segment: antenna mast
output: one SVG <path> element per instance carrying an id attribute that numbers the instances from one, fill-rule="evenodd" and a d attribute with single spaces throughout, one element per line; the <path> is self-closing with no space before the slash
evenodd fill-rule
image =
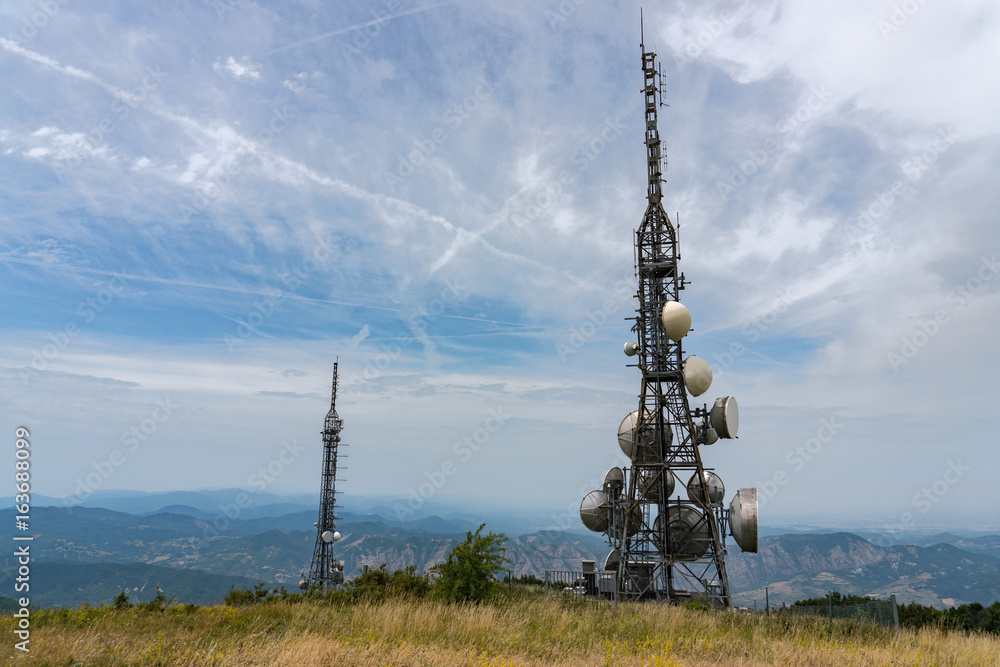
<path id="1" fill-rule="evenodd" d="M 339 454 L 339 447 L 348 445 L 341 443 L 341 431 L 344 425 L 336 410 L 336 401 L 338 382 L 339 357 L 334 365 L 331 395 L 331 405 L 324 421 L 323 440 L 323 466 L 321 474 L 321 488 L 317 535 L 309 575 L 300 581 L 300 588 L 306 589 L 311 585 L 319 585 L 325 587 L 337 585 L 344 582 L 343 564 L 335 561 L 333 551 L 333 543 L 341 538 L 336 529 L 336 521 L 340 518 L 335 514 L 337 509 L 335 484 L 337 471 L 338 457 L 347 457 Z"/>
<path id="2" fill-rule="evenodd" d="M 710 411 L 707 406 L 691 409 L 687 395 L 698 396 L 708 390 L 712 379 L 711 366 L 697 357 L 684 358 L 682 340 L 691 328 L 691 314 L 679 299 L 687 281 L 679 268 L 680 254 L 676 228 L 662 206 L 662 177 L 665 162 L 658 130 L 660 76 L 654 52 L 646 50 L 641 27 L 645 106 L 645 140 L 647 160 L 647 208 L 634 240 L 638 306 L 633 329 L 638 340 L 625 343 L 625 354 L 636 357 L 642 376 L 638 408 L 622 421 L 618 435 L 619 445 L 631 462 L 627 467 L 609 469 L 602 489 L 590 492 L 581 503 L 581 519 L 589 529 L 606 533 L 612 550 L 604 561 L 605 577 L 617 572 L 615 595 L 636 599 L 679 601 L 701 598 L 722 609 L 732 606 L 724 559 L 727 522 L 743 551 L 757 551 L 756 489 L 740 489 L 727 512 L 723 507 L 724 488 L 721 478 L 702 463 L 700 448 L 723 438 L 736 438 L 738 414 L 734 397 L 718 398 Z M 687 494 L 671 498 L 675 490 L 683 487 Z"/>

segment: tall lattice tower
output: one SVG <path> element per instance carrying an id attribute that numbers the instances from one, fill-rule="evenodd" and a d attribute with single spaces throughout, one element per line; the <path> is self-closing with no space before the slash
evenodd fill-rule
<path id="1" fill-rule="evenodd" d="M 608 471 L 602 489 L 590 492 L 581 503 L 581 518 L 588 528 L 606 534 L 612 549 L 604 561 L 604 573 L 616 573 L 614 595 L 634 599 L 680 600 L 701 598 L 722 609 L 732 605 L 725 565 L 727 527 L 744 551 L 757 551 L 756 489 L 740 489 L 727 511 L 723 507 L 724 487 L 719 476 L 703 464 L 700 449 L 722 438 L 736 438 L 739 415 L 734 397 L 718 398 L 712 407 L 690 407 L 688 395 L 698 396 L 708 390 L 712 380 L 712 368 L 697 356 L 684 357 L 682 340 L 691 328 L 691 314 L 679 299 L 687 281 L 679 267 L 678 230 L 661 205 L 665 158 L 658 132 L 657 114 L 662 92 L 655 54 L 641 43 L 645 104 L 645 140 L 647 159 L 647 208 L 634 240 L 638 306 L 633 329 L 637 339 L 625 344 L 625 354 L 636 358 L 642 377 L 637 410 L 626 416 L 618 430 L 619 445 L 631 464 Z M 674 490 L 684 488 L 686 493 L 674 497 Z"/>
<path id="2" fill-rule="evenodd" d="M 323 439 L 323 466 L 321 476 L 321 490 L 316 540 L 309 574 L 300 581 L 300 588 L 306 589 L 315 583 L 325 587 L 342 583 L 344 579 L 343 566 L 334 557 L 333 550 L 334 542 L 340 539 L 340 534 L 336 529 L 336 521 L 340 518 L 336 514 L 336 491 L 335 484 L 337 480 L 338 459 L 346 456 L 339 453 L 339 448 L 347 445 L 341 442 L 341 434 L 343 423 L 336 410 L 336 403 L 339 359 L 334 363 L 331 397 L 331 405 L 324 422 Z"/>

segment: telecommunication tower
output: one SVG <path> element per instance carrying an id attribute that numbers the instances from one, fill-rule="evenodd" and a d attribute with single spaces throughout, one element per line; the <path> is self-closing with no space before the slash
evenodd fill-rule
<path id="1" fill-rule="evenodd" d="M 344 582 L 343 561 L 338 562 L 334 557 L 333 550 L 334 543 L 342 537 L 336 529 L 337 511 L 335 482 L 337 481 L 338 459 L 347 457 L 339 453 L 339 448 L 347 445 L 341 442 L 341 434 L 343 423 L 336 410 L 339 358 L 334 365 L 331 398 L 331 405 L 324 422 L 323 439 L 323 466 L 321 474 L 321 486 L 319 512 L 319 517 L 316 523 L 317 535 L 309 573 L 299 583 L 300 588 L 307 589 L 311 585 L 319 584 L 324 587 L 340 584 Z"/>
<path id="2" fill-rule="evenodd" d="M 645 106 L 645 141 L 647 161 L 647 208 L 634 240 L 638 306 L 632 329 L 637 338 L 624 344 L 625 355 L 636 358 L 642 377 L 637 410 L 626 416 L 618 430 L 619 445 L 630 462 L 626 467 L 609 469 L 601 489 L 588 493 L 581 504 L 581 519 L 589 529 L 606 534 L 612 548 L 604 562 L 604 574 L 615 572 L 613 592 L 602 587 L 602 593 L 624 598 L 675 601 L 702 598 L 718 608 L 730 608 L 731 601 L 725 562 L 727 528 L 743 551 L 757 551 L 757 489 L 739 489 L 728 510 L 723 507 L 725 491 L 721 478 L 703 463 L 700 449 L 722 438 L 736 438 L 738 427 L 738 410 L 735 397 L 716 398 L 714 405 L 691 408 L 687 394 L 696 397 L 707 391 L 713 379 L 711 366 L 693 354 L 685 359 L 682 341 L 691 328 L 691 314 L 679 299 L 687 281 L 681 269 L 678 230 L 661 205 L 665 157 L 658 131 L 657 112 L 662 103 L 661 76 L 654 53 L 641 44 Z M 687 491 L 673 498 L 676 488 Z"/>

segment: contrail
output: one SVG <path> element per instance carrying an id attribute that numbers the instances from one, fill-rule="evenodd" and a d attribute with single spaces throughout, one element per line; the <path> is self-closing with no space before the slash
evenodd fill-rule
<path id="1" fill-rule="evenodd" d="M 276 297 L 276 289 L 284 299 L 313 303 L 379 310 L 400 313 L 409 312 L 402 308 L 316 298 L 297 295 L 277 288 L 269 289 L 255 289 L 238 286 L 231 286 L 131 274 L 41 261 L 16 258 L 6 256 L 0 258 L 2 262 L 20 264 L 52 269 L 59 269 L 71 272 L 92 274 L 167 285 L 219 290 L 251 295 Z M 466 320 L 478 322 L 527 328 L 533 328 L 538 326 L 514 322 L 464 316 L 440 314 L 435 316 L 446 319 Z"/>
<path id="2" fill-rule="evenodd" d="M 296 48 L 323 40 L 330 37 L 350 32 L 370 26 L 383 23 L 393 19 L 426 11 L 447 5 L 455 4 L 459 0 L 448 0 L 448 1 L 429 6 L 416 8 L 372 20 L 325 33 L 280 47 L 260 55 L 271 55 Z"/>

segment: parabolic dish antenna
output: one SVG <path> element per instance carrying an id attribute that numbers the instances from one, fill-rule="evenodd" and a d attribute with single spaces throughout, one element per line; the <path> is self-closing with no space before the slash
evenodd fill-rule
<path id="1" fill-rule="evenodd" d="M 673 342 L 678 342 L 688 333 L 691 328 L 692 318 L 689 310 L 682 303 L 675 301 L 667 301 L 664 305 L 661 312 L 661 318 L 665 333 Z"/>
<path id="2" fill-rule="evenodd" d="M 673 493 L 675 486 L 674 474 L 663 468 L 644 468 L 640 470 L 636 482 L 638 485 L 640 493 L 644 499 L 653 502 L 658 502 L 659 498 L 659 486 L 657 481 L 662 473 L 666 487 L 666 498 L 669 498 Z"/>
<path id="3" fill-rule="evenodd" d="M 619 569 L 620 557 L 620 552 L 616 549 L 611 549 L 603 561 L 603 565 L 602 567 L 603 571 L 616 571 Z"/>
<path id="4" fill-rule="evenodd" d="M 707 493 L 707 500 L 709 505 L 721 505 L 724 499 L 725 491 L 724 485 L 720 477 L 712 471 L 704 471 L 704 479 L 700 478 L 696 471 L 687 484 L 688 494 L 691 501 L 703 506 L 706 501 L 706 491 Z"/>
<path id="5" fill-rule="evenodd" d="M 607 532 L 609 523 L 609 516 L 608 495 L 603 491 L 599 490 L 595 490 L 588 493 L 581 502 L 580 511 L 581 520 L 588 529 L 597 532 Z"/>
<path id="6" fill-rule="evenodd" d="M 633 435 L 637 424 L 639 412 L 638 410 L 630 413 L 622 420 L 618 432 L 618 442 L 621 449 L 626 456 L 631 460 L 633 457 Z M 643 449 L 652 443 L 655 436 L 655 427 L 652 421 L 653 414 L 648 412 L 645 414 L 643 427 L 640 434 L 640 447 Z"/>
<path id="7" fill-rule="evenodd" d="M 334 541 L 334 533 L 328 530 L 321 533 L 321 539 L 326 543 L 330 543 Z"/>
<path id="8" fill-rule="evenodd" d="M 669 505 L 666 515 L 667 530 L 664 530 L 664 515 L 658 515 L 653 526 L 654 535 L 662 553 L 672 555 L 678 560 L 694 560 L 704 555 L 709 549 L 712 543 L 712 534 L 708 520 L 702 511 L 688 505 Z"/>
<path id="9" fill-rule="evenodd" d="M 634 356 L 639 352 L 639 347 L 637 343 L 633 341 L 629 341 L 624 344 L 624 353 L 628 356 Z"/>
<path id="10" fill-rule="evenodd" d="M 618 467 L 612 467 L 605 475 L 603 486 L 603 490 L 607 493 L 609 497 L 616 498 L 620 496 L 624 485 L 624 471 Z"/>
<path id="11" fill-rule="evenodd" d="M 713 372 L 711 366 L 703 359 L 694 355 L 690 355 L 686 360 L 684 364 L 684 374 L 685 384 L 689 392 L 693 396 L 697 397 L 704 393 L 710 388 L 713 378 Z"/>
<path id="12" fill-rule="evenodd" d="M 706 446 L 713 444 L 719 440 L 718 434 L 708 421 L 702 424 L 695 424 L 694 438 Z"/>
<path id="13" fill-rule="evenodd" d="M 732 535 L 743 552 L 758 553 L 758 497 L 756 488 L 740 488 L 730 503 L 729 521 Z"/>
<path id="14" fill-rule="evenodd" d="M 721 397 L 716 399 L 714 404 L 710 411 L 710 422 L 712 427 L 717 433 L 720 438 L 736 438 L 739 424 L 739 415 L 737 403 L 735 397 Z"/>

